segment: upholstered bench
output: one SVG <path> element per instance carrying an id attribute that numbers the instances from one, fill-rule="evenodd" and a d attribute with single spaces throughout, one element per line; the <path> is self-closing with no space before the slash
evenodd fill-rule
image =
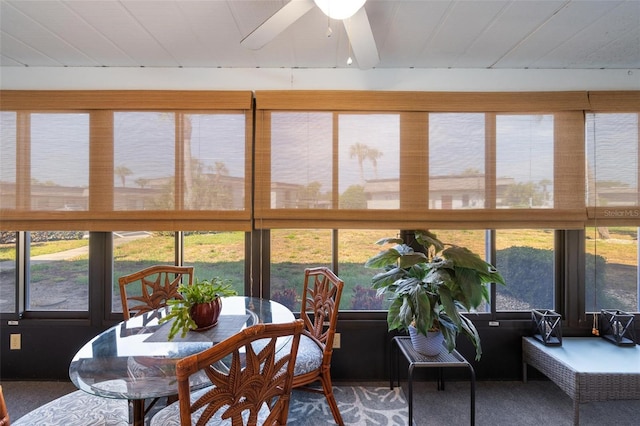
<path id="1" fill-rule="evenodd" d="M 109 399 L 91 395 L 83 391 L 78 390 L 58 398 L 26 414 L 17 420 L 10 423 L 15 426 L 127 426 L 129 422 L 129 407 L 127 399 Z"/>
<path id="2" fill-rule="evenodd" d="M 574 424 L 579 425 L 579 404 L 595 401 L 640 399 L 640 346 L 635 345 L 628 347 L 617 346 L 599 337 L 563 337 L 561 346 L 546 346 L 535 338 L 525 336 L 522 340 L 523 360 L 523 381 L 527 381 L 527 365 L 533 366 L 559 386 L 573 400 L 574 410 Z"/>

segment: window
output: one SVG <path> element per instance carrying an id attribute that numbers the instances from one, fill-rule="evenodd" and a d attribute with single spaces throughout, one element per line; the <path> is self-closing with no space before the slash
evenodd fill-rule
<path id="1" fill-rule="evenodd" d="M 17 113 L 10 111 L 2 111 L 0 114 L 0 163 L 2 167 L 0 167 L 0 204 L 0 208 L 5 209 L 16 209 L 17 197 L 17 191 L 16 187 L 17 179 L 16 175 L 17 171 L 17 158 L 18 154 L 17 147 Z"/>
<path id="2" fill-rule="evenodd" d="M 239 113 L 193 114 L 182 114 L 185 152 L 184 156 L 191 159 L 191 163 L 185 163 L 185 208 L 193 210 L 244 210 L 246 201 L 245 187 L 246 147 L 245 115 Z"/>
<path id="3" fill-rule="evenodd" d="M 2 161 L 0 185 L 3 209 L 59 211 L 80 211 L 88 209 L 89 157 L 89 113 L 28 113 L 2 112 L 2 139 L 0 157 Z M 18 131 L 18 120 L 22 131 Z"/>
<path id="4" fill-rule="evenodd" d="M 496 285 L 496 311 L 515 311 L 535 309 L 559 309 L 555 306 L 554 293 L 555 289 L 554 268 L 554 230 L 496 230 L 496 266 L 503 276 L 507 284 L 506 286 Z"/>
<path id="5" fill-rule="evenodd" d="M 98 96 L 92 91 L 48 92 L 11 92 L 3 92 L 2 117 L 2 178 L 0 187 L 2 198 L 3 228 L 35 231 L 65 229 L 70 221 L 89 231 L 189 229 L 210 228 L 247 231 L 251 229 L 251 197 L 252 165 L 249 157 L 252 153 L 251 92 L 161 92 L 107 91 Z"/>
<path id="6" fill-rule="evenodd" d="M 245 131 L 243 114 L 190 114 L 159 112 L 116 112 L 114 116 L 114 193 L 116 210 L 243 210 L 245 203 Z"/>
<path id="7" fill-rule="evenodd" d="M 16 307 L 16 286 L 17 272 L 16 243 L 18 234 L 16 232 L 6 231 L 0 233 L 0 313 L 15 313 Z"/>
<path id="8" fill-rule="evenodd" d="M 258 227 L 267 229 L 299 227 L 303 221 L 311 228 L 348 229 L 354 219 L 364 228 L 459 228 L 462 221 L 470 228 L 489 229 L 509 225 L 578 230 L 584 225 L 583 170 L 584 139 L 581 128 L 586 98 L 579 94 L 546 94 L 540 97 L 479 94 L 475 97 L 449 94 L 440 96 L 432 93 L 366 93 L 341 92 L 319 97 L 315 92 L 257 92 L 256 177 L 255 217 Z M 548 111 L 542 114 L 527 111 Z"/>
<path id="9" fill-rule="evenodd" d="M 339 208 L 344 209 L 398 209 L 400 200 L 399 191 L 400 154 L 400 126 L 398 114 L 339 114 L 339 150 L 338 154 L 339 184 Z"/>
<path id="10" fill-rule="evenodd" d="M 184 258 L 183 265 L 194 266 L 194 279 L 202 280 L 217 277 L 230 280 L 235 290 L 240 294 L 244 294 L 245 233 L 240 231 L 234 232 L 219 232 L 197 231 L 176 232 L 166 231 L 122 231 L 113 233 L 114 269 L 114 276 L 112 290 L 112 312 L 122 312 L 118 280 L 120 276 L 127 275 L 151 266 L 161 264 L 172 265 L 176 263 L 176 258 Z M 176 238 L 180 239 L 183 243 L 176 246 Z"/>
<path id="11" fill-rule="evenodd" d="M 591 113 L 586 115 L 586 202 L 590 220 L 585 232 L 586 242 L 585 279 L 586 283 L 585 304 L 587 312 L 598 312 L 602 309 L 618 309 L 634 312 L 640 312 L 639 299 L 640 285 L 638 279 L 638 220 L 640 216 L 640 193 L 639 189 L 640 169 L 640 122 L 638 113 L 619 112 L 615 113 Z"/>
<path id="12" fill-rule="evenodd" d="M 304 269 L 309 267 L 324 266 L 331 267 L 332 257 L 332 235 L 330 230 L 298 229 L 279 229 L 271 231 L 270 248 L 271 252 L 270 265 L 271 271 L 270 275 L 271 291 L 270 297 L 295 311 L 299 311 L 304 281 Z"/>
<path id="13" fill-rule="evenodd" d="M 194 278 L 201 280 L 216 277 L 231 280 L 231 284 L 239 294 L 244 294 L 245 288 L 245 233 L 240 231 L 213 232 L 203 231 L 191 231 L 181 233 L 184 241 L 184 265 L 194 266 Z"/>
<path id="14" fill-rule="evenodd" d="M 591 207 L 601 207 L 605 209 L 603 213 L 604 218 L 619 219 L 634 217 L 636 210 L 627 210 L 626 208 L 639 206 L 639 197 L 638 184 L 640 163 L 638 158 L 639 152 L 639 122 L 637 113 L 586 114 L 587 175 L 587 205 Z"/>
<path id="15" fill-rule="evenodd" d="M 176 208 L 175 201 L 176 144 L 175 139 L 175 124 L 173 114 L 153 112 L 128 112 L 114 114 L 114 210 L 172 210 Z"/>
<path id="16" fill-rule="evenodd" d="M 553 115 L 497 115 L 496 120 L 496 146 L 496 207 L 501 208 L 550 208 L 554 206 L 553 192 L 554 174 L 554 124 Z"/>
<path id="17" fill-rule="evenodd" d="M 325 209 L 330 207 L 332 202 L 333 180 L 332 166 L 333 162 L 332 135 L 332 113 L 275 113 L 272 117 L 272 150 L 270 200 L 271 208 L 276 209 L 286 208 Z"/>
<path id="18" fill-rule="evenodd" d="M 0 206 L 2 235 L 32 236 L 25 247 L 3 238 L 1 282 L 16 288 L 3 312 L 10 312 L 24 293 L 27 309 L 66 310 L 63 304 L 42 308 L 36 292 L 53 284 L 40 277 L 64 275 L 76 283 L 77 294 L 85 299 L 72 309 L 88 310 L 89 261 L 85 254 L 45 264 L 37 263 L 44 247 L 52 253 L 86 250 L 88 231 L 101 238 L 99 247 L 114 245 L 113 279 L 103 293 L 112 295 L 114 311 L 118 311 L 117 277 L 154 263 L 193 264 L 200 279 L 213 274 L 231 277 L 241 293 L 249 270 L 247 288 L 260 292 L 261 274 L 270 269 L 264 290 L 287 304 L 298 307 L 304 267 L 332 265 L 345 281 L 342 309 L 376 309 L 378 301 L 370 299 L 370 277 L 376 272 L 364 269 L 364 261 L 378 250 L 375 240 L 398 233 L 397 229 L 431 229 L 447 241 L 493 255 L 509 286 L 496 288 L 495 308 L 499 311 L 556 308 L 554 295 L 566 291 L 582 291 L 581 271 L 567 271 L 566 282 L 555 282 L 554 259 L 577 247 L 554 247 L 554 234 L 586 232 L 586 306 L 596 310 L 614 303 L 626 309 L 638 309 L 637 247 L 640 159 L 637 94 L 589 92 L 541 93 L 482 93 L 267 91 L 245 92 L 146 92 L 124 91 L 47 93 L 3 91 L 0 118 Z M 536 259 L 537 270 L 524 267 L 521 258 Z M 90 265 L 109 269 L 107 258 Z M 12 268 L 18 258 L 29 269 Z M 268 235 L 269 241 L 257 243 L 256 238 Z M 249 246 L 260 253 L 244 253 Z"/>
<path id="19" fill-rule="evenodd" d="M 342 229 L 337 232 L 338 240 L 337 245 L 338 271 L 345 284 L 342 295 L 340 306 L 341 310 L 382 310 L 388 308 L 388 303 L 383 296 L 377 297 L 376 290 L 371 287 L 371 278 L 382 270 L 365 268 L 364 264 L 369 258 L 388 247 L 375 244 L 382 238 L 399 237 L 399 230 L 368 230 Z"/>
<path id="20" fill-rule="evenodd" d="M 485 143 L 485 114 L 443 113 L 430 113 L 429 118 L 429 208 L 437 209 L 484 208 L 486 195 L 485 188 Z"/>
<path id="21" fill-rule="evenodd" d="M 628 312 L 640 312 L 639 298 L 638 261 L 640 254 L 638 243 L 638 227 L 604 227 L 587 228 L 585 245 L 586 249 L 586 262 L 585 279 L 586 285 L 585 300 L 586 312 L 598 312 L 602 309 L 617 309 Z"/>
<path id="22" fill-rule="evenodd" d="M 487 260 L 486 246 L 486 231 L 482 230 L 438 230 L 431 229 L 430 232 L 434 233 L 442 243 L 455 245 L 467 248 L 484 260 Z M 490 306 L 485 304 L 478 307 L 477 312 L 490 312 Z"/>
<path id="23" fill-rule="evenodd" d="M 29 250 L 30 254 L 29 265 L 29 281 L 27 285 L 27 292 L 26 309 L 32 311 L 88 311 L 89 292 L 88 277 L 89 260 L 88 239 L 88 233 L 83 231 L 28 232 Z"/>
<path id="24" fill-rule="evenodd" d="M 112 232 L 113 260 L 113 282 L 111 290 L 112 306 L 112 312 L 122 313 L 122 305 L 118 280 L 120 276 L 128 275 L 154 265 L 174 265 L 176 256 L 175 237 L 174 232 L 128 231 Z"/>
<path id="25" fill-rule="evenodd" d="M 84 113 L 74 114 L 31 114 L 30 174 L 31 178 L 31 210 L 88 210 L 89 156 L 89 114 Z"/>

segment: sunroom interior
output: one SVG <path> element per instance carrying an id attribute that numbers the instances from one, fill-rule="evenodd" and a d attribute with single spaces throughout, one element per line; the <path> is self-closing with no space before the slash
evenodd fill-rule
<path id="1" fill-rule="evenodd" d="M 2 1 L 0 17 L 1 204 L 0 209 L 0 377 L 4 380 L 66 380 L 71 357 L 87 340 L 123 319 L 117 278 L 152 264 L 193 265 L 199 278 L 228 277 L 240 294 L 273 299 L 296 311 L 306 267 L 328 266 L 346 282 L 331 369 L 333 380 L 388 380 L 391 333 L 387 330 L 386 301 L 376 296 L 365 261 L 379 251 L 378 240 L 412 230 L 429 229 L 445 241 L 470 248 L 502 271 L 506 286 L 490 285 L 490 302 L 468 315 L 482 338 L 482 359 L 474 361 L 474 348 L 461 337 L 457 349 L 472 362 L 479 380 L 520 380 L 522 376 L 522 337 L 532 335 L 532 308 L 559 312 L 564 336 L 591 336 L 601 309 L 618 309 L 638 316 L 640 301 L 638 228 L 640 224 L 640 2 L 492 1 L 367 1 L 365 5 L 379 57 L 377 64 L 363 69 L 344 26 L 313 9 L 259 50 L 249 50 L 239 42 L 288 1 L 118 1 Z"/>

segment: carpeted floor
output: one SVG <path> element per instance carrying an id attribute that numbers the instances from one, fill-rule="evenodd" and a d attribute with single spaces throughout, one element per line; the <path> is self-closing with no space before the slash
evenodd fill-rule
<path id="1" fill-rule="evenodd" d="M 476 426 L 571 426 L 573 422 L 573 407 L 571 399 L 549 380 L 531 380 L 527 383 L 515 381 L 499 382 L 481 381 L 477 383 L 476 396 Z M 346 425 L 371 426 L 407 426 L 406 382 L 403 382 L 404 393 L 398 389 L 390 391 L 386 382 L 366 383 L 337 383 L 334 392 Z M 445 391 L 437 391 L 435 382 L 414 382 L 414 425 L 469 426 L 469 382 L 447 382 Z M 2 386 L 12 420 L 16 420 L 34 408 L 77 389 L 69 382 L 23 382 L 3 381 Z M 608 401 L 582 404 L 580 408 L 580 426 L 601 426 L 605 425 L 634 426 L 640 424 L 640 401 Z M 310 426 L 334 424 L 330 411 L 322 395 L 294 390 L 293 400 L 290 409 L 289 426 Z"/>
<path id="2" fill-rule="evenodd" d="M 352 386 L 336 386 L 334 391 L 345 425 L 407 426 L 407 406 L 401 388 L 390 390 L 387 383 L 366 383 Z M 2 383 L 4 393 L 11 420 L 15 421 L 33 409 L 61 396 L 77 390 L 73 384 L 69 382 L 6 381 Z M 293 391 L 288 424 L 292 426 L 312 426 L 334 424 L 331 412 L 323 395 L 311 392 Z"/>
<path id="3" fill-rule="evenodd" d="M 476 426 L 573 426 L 573 401 L 553 382 L 546 380 L 531 380 L 526 383 L 519 381 L 478 381 L 476 388 Z M 450 381 L 446 383 L 445 391 L 437 391 L 435 382 L 422 382 L 414 383 L 414 422 L 415 426 L 430 425 L 465 426 L 470 424 L 470 386 L 468 382 L 460 381 Z M 580 426 L 640 426 L 640 399 L 630 401 L 610 401 L 592 402 L 580 405 Z M 403 381 L 404 395 L 407 395 L 406 382 Z"/>
<path id="4" fill-rule="evenodd" d="M 334 386 L 334 393 L 342 418 L 346 425 L 406 426 L 408 422 L 407 418 L 408 414 L 407 404 L 400 387 L 390 391 L 388 384 L 381 384 L 377 386 L 367 384 L 359 386 Z M 294 390 L 289 412 L 288 425 L 315 426 L 333 424 L 333 417 L 323 395 L 314 393 Z"/>

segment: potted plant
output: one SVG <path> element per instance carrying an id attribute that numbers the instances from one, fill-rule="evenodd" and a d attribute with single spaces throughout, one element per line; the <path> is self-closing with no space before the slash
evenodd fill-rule
<path id="1" fill-rule="evenodd" d="M 192 285 L 182 284 L 177 288 L 183 299 L 172 299 L 167 302 L 171 309 L 167 316 L 160 319 L 159 323 L 163 323 L 174 319 L 168 337 L 170 341 L 180 331 L 183 338 L 189 330 L 202 331 L 214 327 L 217 323 L 222 307 L 221 297 L 237 295 L 236 291 L 231 287 L 230 280 L 225 280 L 219 277 L 215 277 L 209 280 L 199 281 L 197 277 Z"/>
<path id="2" fill-rule="evenodd" d="M 505 285 L 503 277 L 494 267 L 466 248 L 441 242 L 434 234 L 428 231 L 415 231 L 415 249 L 399 238 L 385 238 L 378 241 L 378 245 L 395 244 L 368 260 L 364 266 L 372 268 L 384 268 L 383 272 L 376 274 L 372 279 L 372 285 L 377 291 L 378 295 L 389 295 L 391 303 L 387 318 L 389 330 L 410 330 L 414 328 L 418 335 L 427 336 L 429 332 L 440 332 L 449 352 L 455 349 L 457 335 L 461 333 L 469 338 L 476 350 L 476 360 L 480 359 L 482 353 L 479 334 L 471 321 L 465 316 L 460 314 L 460 310 L 472 311 L 485 301 L 489 302 L 488 284 L 493 282 Z M 442 348 L 441 340 L 438 350 Z"/>

